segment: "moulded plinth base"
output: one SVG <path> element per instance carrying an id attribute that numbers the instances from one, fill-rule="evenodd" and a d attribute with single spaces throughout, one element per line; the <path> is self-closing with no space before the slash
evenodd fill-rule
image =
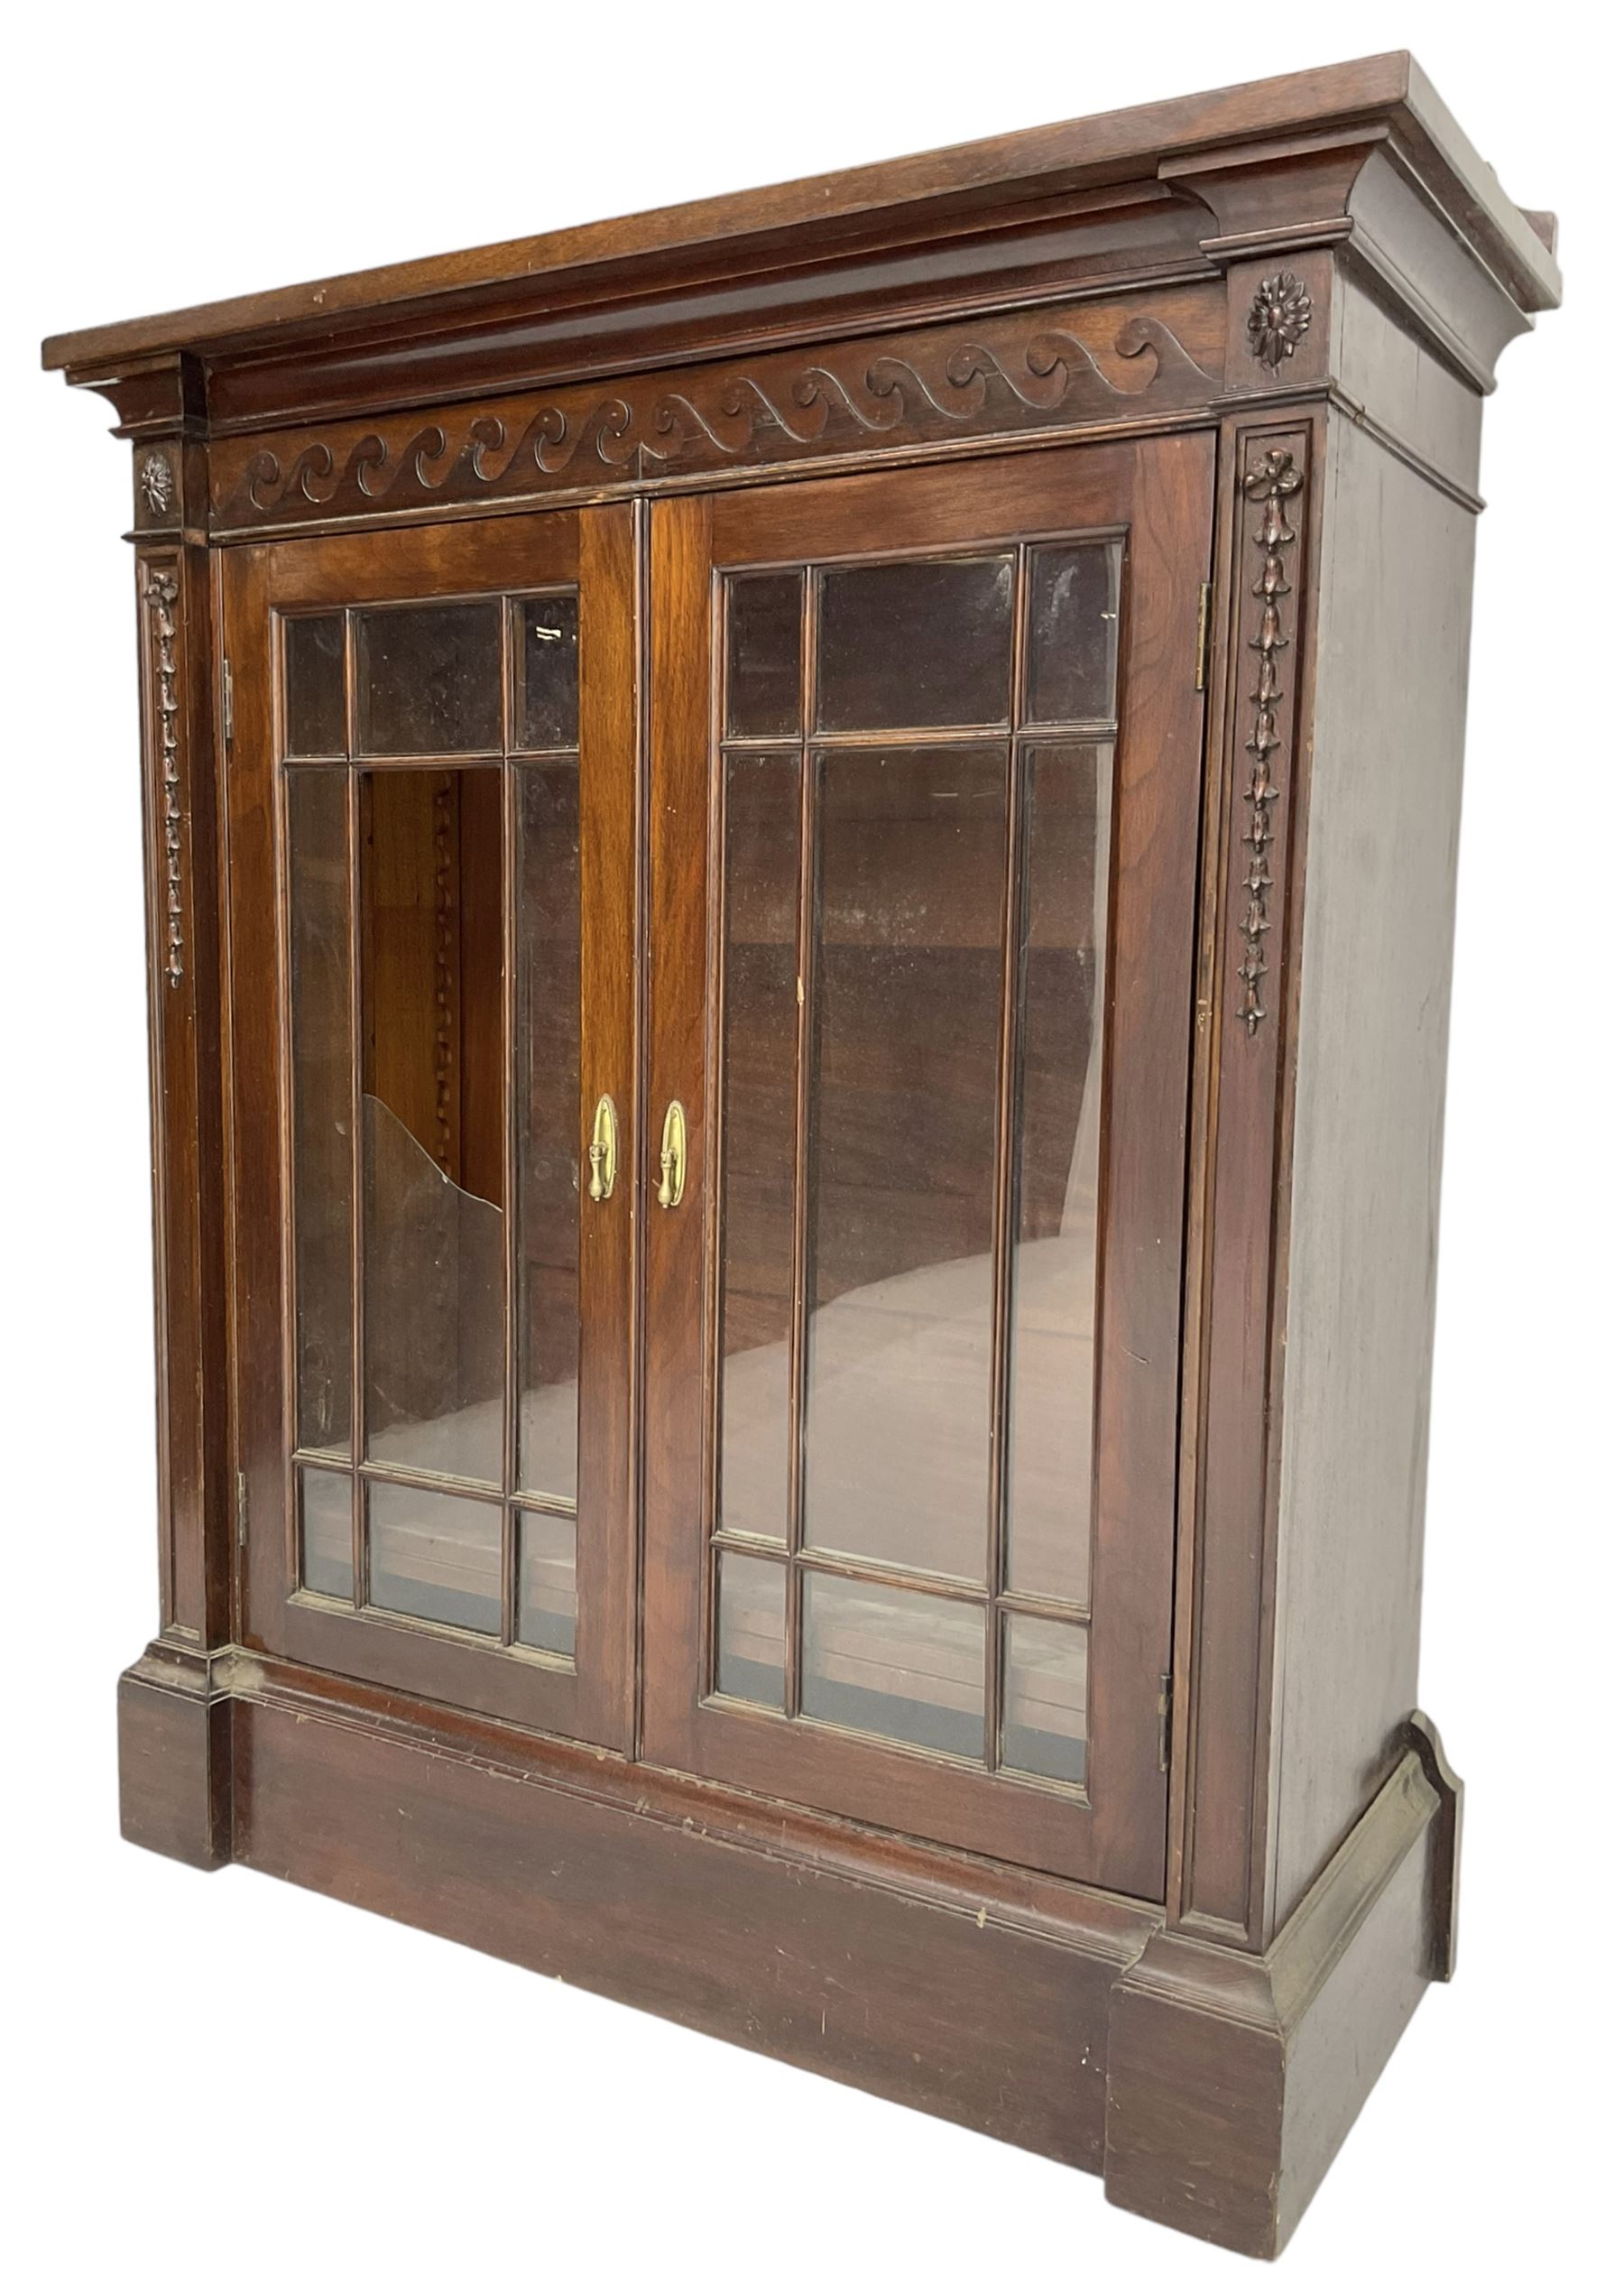
<path id="1" fill-rule="evenodd" d="M 1453 1965 L 1461 1791 L 1424 1716 L 1414 1717 L 1394 1772 L 1264 1955 L 1251 1955 L 1165 1929 L 1156 1932 L 1113 1994 L 1108 2065 L 1106 2194 L 1114 2203 L 1243 2253 L 1269 2258 L 1282 2250 L 1430 1981 L 1447 1978 Z"/>
<path id="2" fill-rule="evenodd" d="M 1112 2201 L 1241 2252 L 1269 2256 L 1281 2248 L 1430 1979 L 1449 1973 L 1460 1791 L 1421 1717 L 1404 1735 L 1390 1779 L 1265 1956 L 1168 1931 L 1158 1908 L 871 1831 L 235 1651 L 206 1657 L 160 1642 L 121 1679 L 121 1794 L 125 1836 L 203 1867 L 236 1860 L 1090 2170 L 1103 2171 Z"/>
<path id="3" fill-rule="evenodd" d="M 120 1679 L 117 1699 L 121 1830 L 125 1839 L 205 1870 L 217 1869 L 231 1860 L 232 1699 L 225 1678 L 231 1655 L 209 1654 L 161 1638 Z"/>

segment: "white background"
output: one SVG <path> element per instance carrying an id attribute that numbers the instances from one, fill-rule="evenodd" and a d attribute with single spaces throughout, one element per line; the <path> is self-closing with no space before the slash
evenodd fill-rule
<path id="1" fill-rule="evenodd" d="M 159 10 L 32 9 L 7 34 L 1 804 L 6 935 L 5 1161 L 5 1831 L 10 2186 L 0 2203 L 19 2280 L 148 2276 L 457 2280 L 471 2274 L 876 2281 L 1240 2275 L 1223 2256 L 1108 2209 L 1095 2180 L 239 1871 L 211 1880 L 116 1841 L 113 1683 L 156 1624 L 147 1132 L 128 449 L 106 439 L 109 408 L 37 370 L 42 333 L 680 200 L 1407 43 L 1518 200 L 1559 211 L 1569 305 L 1507 352 L 1486 423 L 1441 1271 L 1422 1697 L 1469 1784 L 1462 1969 L 1422 2007 L 1287 2254 L 1299 2280 L 1577 2271 L 1617 2170 L 1616 1883 L 1601 1871 L 1617 1816 L 1619 1301 L 1619 538 L 1615 54 L 1602 56 L 1599 9 L 1555 0 L 1516 17 L 1426 0 L 1350 10 L 1014 5 L 352 8 L 339 0 L 236 11 L 180 0 Z"/>

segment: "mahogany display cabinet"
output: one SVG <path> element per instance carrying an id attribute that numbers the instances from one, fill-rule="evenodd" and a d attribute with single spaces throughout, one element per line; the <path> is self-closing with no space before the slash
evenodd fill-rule
<path id="1" fill-rule="evenodd" d="M 110 398 L 132 447 L 144 758 L 157 1244 L 161 1628 L 119 1689 L 124 1830 L 186 1862 L 270 1871 L 1099 2173 L 1115 2202 L 1253 2254 L 1279 2249 L 1453 1938 L 1461 1793 L 1416 1698 L 1442 1113 L 1481 406 L 1501 348 L 1559 299 L 1553 218 L 1514 207 L 1407 55 L 1390 55 L 806 181 L 52 339 L 44 362 Z"/>

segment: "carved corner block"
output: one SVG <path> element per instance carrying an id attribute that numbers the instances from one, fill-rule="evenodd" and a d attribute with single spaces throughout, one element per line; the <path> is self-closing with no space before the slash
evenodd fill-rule
<path id="1" fill-rule="evenodd" d="M 1240 2253 L 1271 2259 L 1283 2249 L 1438 1967 L 1436 1868 L 1439 1837 L 1453 1827 L 1453 1810 L 1417 1740 L 1266 1952 L 1254 1955 L 1176 1931 L 1158 1931 L 1113 1988 L 1108 2040 L 1105 2191 L 1112 2202 Z"/>
<path id="2" fill-rule="evenodd" d="M 232 1703 L 216 1671 L 217 1661 L 208 1655 L 160 1640 L 121 1677 L 118 1688 L 120 1826 L 125 1839 L 200 1869 L 217 1870 L 232 1857 Z"/>
<path id="3" fill-rule="evenodd" d="M 137 439 L 132 451 L 132 529 L 128 536 L 139 543 L 161 541 L 202 543 L 208 516 L 207 447 L 201 441 L 181 434 Z"/>
<path id="4" fill-rule="evenodd" d="M 1333 379 L 1332 335 L 1333 260 L 1328 249 L 1310 247 L 1235 260 L 1228 266 L 1224 387 L 1226 397 L 1254 397 L 1322 389 Z"/>
<path id="5" fill-rule="evenodd" d="M 179 448 L 166 439 L 138 447 L 134 457 L 135 520 L 139 526 L 168 532 L 178 523 L 181 488 L 179 469 Z"/>

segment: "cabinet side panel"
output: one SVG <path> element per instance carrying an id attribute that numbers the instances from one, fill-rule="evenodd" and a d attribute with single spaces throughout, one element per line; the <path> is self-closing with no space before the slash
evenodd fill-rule
<path id="1" fill-rule="evenodd" d="M 1303 899 L 1281 1455 L 1271 1927 L 1279 1925 L 1385 1778 L 1401 1750 L 1397 1731 L 1415 1707 L 1441 1160 L 1474 529 L 1472 515 L 1338 414 L 1328 433 L 1306 883 Z"/>
<path id="2" fill-rule="evenodd" d="M 1482 400 L 1470 385 L 1447 368 L 1412 327 L 1398 323 L 1365 288 L 1352 265 L 1339 264 L 1333 273 L 1330 365 L 1344 394 L 1357 402 L 1362 422 L 1378 424 L 1400 449 L 1431 467 L 1447 486 L 1473 495 L 1478 482 Z"/>

